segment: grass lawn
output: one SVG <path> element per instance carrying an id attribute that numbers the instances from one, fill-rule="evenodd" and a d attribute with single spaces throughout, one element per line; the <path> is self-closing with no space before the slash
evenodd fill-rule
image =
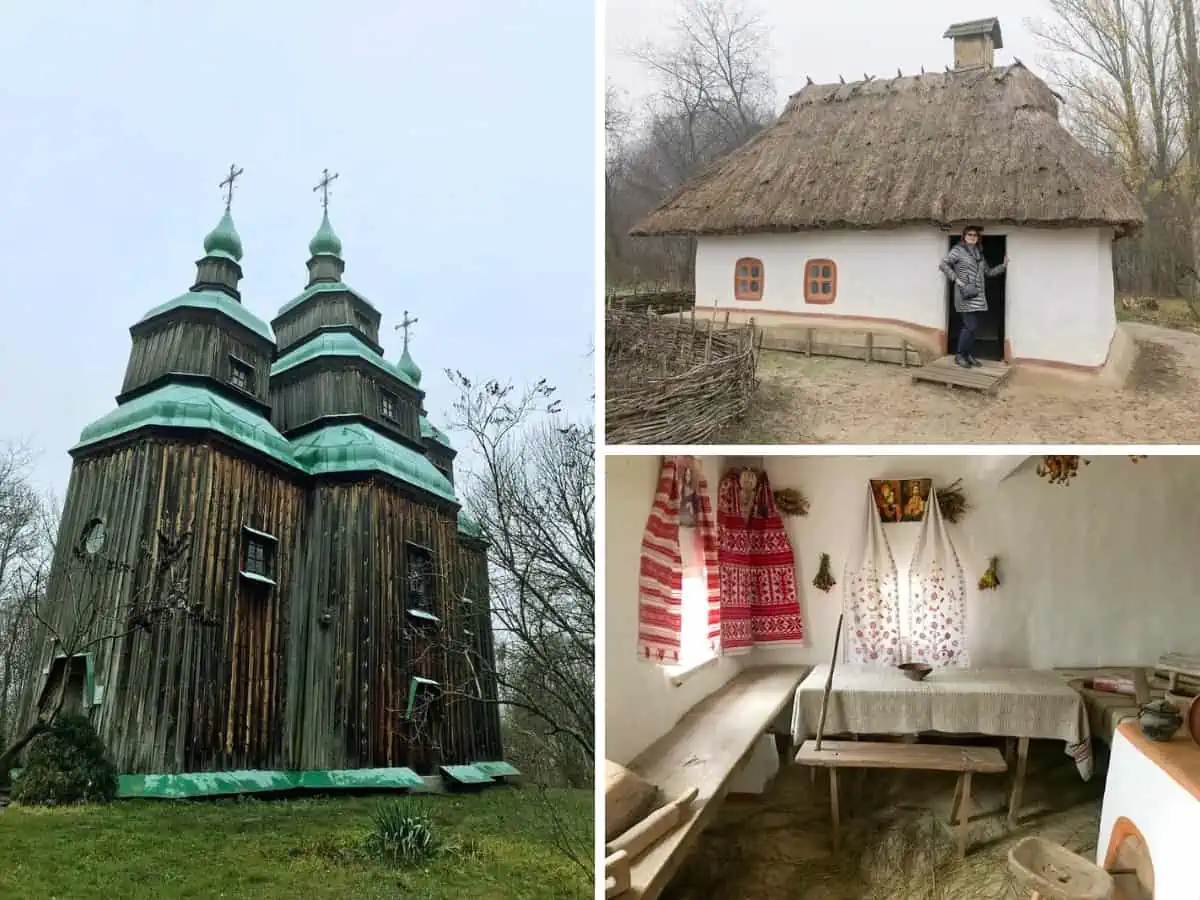
<path id="1" fill-rule="evenodd" d="M 1167 328 L 1200 333 L 1200 319 L 1192 310 L 1187 300 L 1180 298 L 1156 298 L 1158 308 L 1154 310 L 1146 309 L 1129 309 L 1124 306 L 1121 298 L 1117 298 L 1116 313 L 1118 321 L 1136 321 Z M 1199 310 L 1200 303 L 1196 303 Z"/>
<path id="2" fill-rule="evenodd" d="M 434 819 L 437 836 L 457 846 L 420 868 L 399 870 L 348 856 L 341 848 L 357 847 L 370 830 L 371 814 L 381 797 L 326 797 L 291 800 L 121 801 L 109 805 L 48 809 L 11 808 L 0 812 L 0 897 L 69 900 L 125 898 L 399 898 L 410 900 L 509 898 L 524 900 L 592 897 L 592 880 L 561 849 L 560 833 L 571 834 L 590 862 L 593 826 L 593 792 L 499 787 L 471 795 L 420 795 L 409 800 Z"/>

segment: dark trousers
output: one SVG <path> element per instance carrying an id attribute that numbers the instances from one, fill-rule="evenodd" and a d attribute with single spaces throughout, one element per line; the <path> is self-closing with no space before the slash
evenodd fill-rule
<path id="1" fill-rule="evenodd" d="M 969 358 L 973 355 L 976 334 L 979 324 L 980 312 L 963 312 L 959 314 L 963 323 L 958 338 L 957 356 Z"/>

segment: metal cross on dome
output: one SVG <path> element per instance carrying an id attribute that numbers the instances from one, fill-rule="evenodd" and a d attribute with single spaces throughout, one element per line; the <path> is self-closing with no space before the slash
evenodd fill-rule
<path id="1" fill-rule="evenodd" d="M 394 327 L 398 330 L 403 330 L 403 347 L 404 351 L 408 351 L 409 336 L 410 328 L 418 322 L 417 317 L 410 317 L 408 310 L 404 310 L 402 321 Z"/>
<path id="2" fill-rule="evenodd" d="M 218 185 L 225 190 L 225 212 L 230 212 L 235 179 L 244 173 L 244 169 L 236 166 L 236 164 L 231 164 L 228 176 Z"/>
<path id="3" fill-rule="evenodd" d="M 339 173 L 330 174 L 328 168 L 324 169 L 322 178 L 318 184 L 313 189 L 314 193 L 319 190 L 322 192 L 322 203 L 323 209 L 327 210 L 328 206 L 329 192 L 329 186 L 331 182 L 339 177 Z"/>

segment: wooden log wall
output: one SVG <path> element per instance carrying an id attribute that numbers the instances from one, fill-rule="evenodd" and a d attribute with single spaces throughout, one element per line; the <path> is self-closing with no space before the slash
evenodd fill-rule
<path id="1" fill-rule="evenodd" d="M 312 334 L 323 327 L 349 326 L 356 330 L 378 349 L 379 314 L 347 292 L 321 292 L 271 323 L 281 355 L 303 342 Z"/>
<path id="2" fill-rule="evenodd" d="M 313 539 L 294 577 L 300 588 L 293 611 L 290 670 L 296 674 L 289 687 L 289 749 L 298 769 L 335 769 L 371 766 L 407 766 L 425 775 L 443 764 L 466 761 L 471 712 L 455 695 L 467 679 L 466 662 L 458 648 L 463 624 L 452 575 L 457 549 L 456 515 L 451 507 L 436 508 L 403 495 L 388 481 L 377 479 L 365 482 L 320 484 L 312 490 L 309 529 Z M 408 615 L 405 554 L 408 541 L 432 552 L 436 572 L 433 608 L 441 623 L 437 626 L 423 625 Z M 413 675 L 437 681 L 446 692 L 439 714 L 426 721 L 409 721 L 405 715 Z"/>
<path id="3" fill-rule="evenodd" d="M 286 763 L 282 738 L 287 685 L 286 660 L 292 556 L 302 537 L 304 488 L 275 470 L 243 459 L 217 446 L 155 440 L 137 442 L 75 464 L 51 586 L 52 596 L 76 596 L 80 605 L 59 604 L 59 625 L 95 601 L 106 610 L 96 627 L 104 634 L 122 631 L 132 607 L 164 602 L 167 585 L 148 587 L 164 550 L 158 532 L 174 538 L 190 532 L 185 562 L 175 570 L 186 578 L 186 605 L 194 615 L 177 612 L 144 631 L 94 646 L 95 679 L 105 692 L 93 719 L 122 773 L 140 773 L 280 768 Z M 244 524 L 276 536 L 276 589 L 254 584 L 239 576 Z M 73 561 L 65 550 L 96 516 L 106 521 L 108 536 L 98 555 L 137 567 L 135 572 Z"/>
<path id="4" fill-rule="evenodd" d="M 373 365 L 354 358 L 333 357 L 283 373 L 271 383 L 272 424 L 284 433 L 326 415 L 363 415 L 385 428 L 420 444 L 420 398 L 417 392 L 403 385 L 383 382 L 384 377 Z M 384 419 L 381 414 L 381 390 L 385 390 L 397 397 L 397 421 Z"/>
<path id="5" fill-rule="evenodd" d="M 254 368 L 251 394 L 262 403 L 267 401 L 272 348 L 269 342 L 252 340 L 243 330 L 227 324 L 223 317 L 217 328 L 213 322 L 201 321 L 202 315 L 195 319 L 174 317 L 156 327 L 136 330 L 121 392 L 132 390 L 169 373 L 183 373 L 207 375 L 230 384 L 230 355 L 235 356 Z"/>
<path id="6" fill-rule="evenodd" d="M 465 537 L 459 534 L 459 567 L 462 583 L 460 594 L 470 602 L 465 605 L 470 628 L 473 633 L 472 650 L 475 655 L 481 695 L 469 702 L 468 746 L 465 757 L 470 761 L 490 761 L 503 759 L 493 626 L 490 604 L 486 546 L 481 542 Z"/>

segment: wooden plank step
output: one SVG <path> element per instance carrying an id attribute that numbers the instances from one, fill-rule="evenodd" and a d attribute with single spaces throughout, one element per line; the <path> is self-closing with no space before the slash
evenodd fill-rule
<path id="1" fill-rule="evenodd" d="M 822 741 L 821 750 L 817 750 L 815 741 L 805 741 L 795 756 L 795 762 L 802 765 L 822 767 L 880 768 L 962 772 L 999 773 L 1007 771 L 1007 765 L 1002 754 L 995 747 L 969 747 L 945 745 L 847 741 Z"/>
<path id="2" fill-rule="evenodd" d="M 912 376 L 914 380 L 937 383 L 983 391 L 989 393 L 995 393 L 1010 374 L 1011 369 L 1007 364 L 991 361 L 984 361 L 981 367 L 966 369 L 957 364 L 953 356 L 944 356 L 924 366 L 915 369 Z"/>

